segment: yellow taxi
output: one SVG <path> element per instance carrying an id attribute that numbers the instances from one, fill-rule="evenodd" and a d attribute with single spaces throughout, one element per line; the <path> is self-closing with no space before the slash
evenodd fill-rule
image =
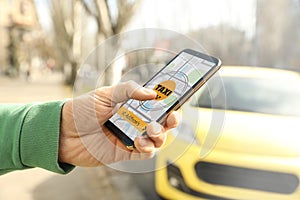
<path id="1" fill-rule="evenodd" d="M 204 199 L 272 199 L 289 200 L 300 199 L 300 77 L 299 73 L 285 70 L 255 67 L 223 67 L 219 73 L 223 86 L 214 86 L 213 80 L 209 81 L 210 87 L 202 87 L 182 109 L 191 109 L 193 114 L 182 115 L 183 121 L 179 127 L 170 132 L 165 147 L 157 153 L 155 179 L 155 186 L 157 194 L 163 199 L 176 199 L 181 200 Z M 194 128 L 189 123 L 192 118 L 198 118 L 198 122 Z M 222 124 L 221 129 L 213 129 L 216 123 Z M 225 93 L 225 99 L 221 94 L 222 88 Z M 223 116 L 214 118 L 211 116 Z"/>

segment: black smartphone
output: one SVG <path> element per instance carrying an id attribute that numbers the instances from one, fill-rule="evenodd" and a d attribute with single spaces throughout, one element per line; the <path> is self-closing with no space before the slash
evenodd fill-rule
<path id="1" fill-rule="evenodd" d="M 145 82 L 144 87 L 155 90 L 157 94 L 156 99 L 152 100 L 142 101 L 132 99 L 128 99 L 120 108 L 109 120 L 105 122 L 105 126 L 114 134 L 131 150 L 134 146 L 134 138 L 140 135 L 146 134 L 146 128 L 149 123 L 153 121 L 156 121 L 162 124 L 170 111 L 177 110 L 184 103 L 219 69 L 221 65 L 220 59 L 189 49 L 184 49 L 170 61 L 146 83 Z"/>

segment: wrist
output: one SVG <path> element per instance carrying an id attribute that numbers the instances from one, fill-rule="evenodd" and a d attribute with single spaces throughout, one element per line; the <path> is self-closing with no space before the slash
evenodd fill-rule
<path id="1" fill-rule="evenodd" d="M 70 156 L 72 151 L 71 152 L 70 145 L 70 140 L 72 140 L 72 136 L 74 137 L 76 134 L 76 130 L 72 110 L 73 104 L 72 100 L 67 100 L 69 101 L 66 101 L 62 108 L 61 117 L 60 129 L 59 142 L 58 157 L 60 162 L 72 164 Z"/>

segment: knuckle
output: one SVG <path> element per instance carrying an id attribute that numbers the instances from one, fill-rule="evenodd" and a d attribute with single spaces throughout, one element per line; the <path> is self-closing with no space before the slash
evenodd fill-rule
<path id="1" fill-rule="evenodd" d="M 125 86 L 129 88 L 136 88 L 138 84 L 134 81 L 132 80 L 128 80 L 130 81 L 125 82 Z"/>

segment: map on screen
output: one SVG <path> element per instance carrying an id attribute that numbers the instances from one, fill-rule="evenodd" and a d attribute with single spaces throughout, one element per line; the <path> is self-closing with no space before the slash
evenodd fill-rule
<path id="1" fill-rule="evenodd" d="M 153 121 L 157 121 L 166 114 L 170 107 L 180 99 L 186 92 L 191 90 L 196 83 L 216 64 L 214 63 L 192 55 L 184 52 L 182 52 L 165 67 L 159 72 L 149 81 L 143 86 L 157 91 L 157 96 L 155 100 L 140 101 L 132 99 L 130 99 L 119 109 L 117 113 L 112 116 L 109 120 L 113 123 L 130 138 L 134 140 L 135 137 L 144 133 L 148 124 Z"/>

